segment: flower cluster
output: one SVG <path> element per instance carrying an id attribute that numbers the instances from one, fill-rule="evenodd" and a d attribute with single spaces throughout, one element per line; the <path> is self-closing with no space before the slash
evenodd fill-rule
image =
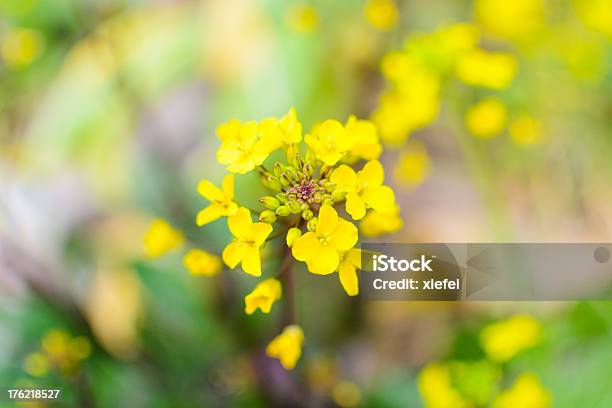
<path id="1" fill-rule="evenodd" d="M 23 364 L 26 372 L 35 377 L 42 377 L 48 375 L 51 371 L 55 370 L 65 376 L 70 376 L 75 374 L 79 367 L 80 363 L 90 355 L 91 351 L 91 343 L 84 337 L 80 336 L 72 337 L 68 332 L 58 329 L 54 329 L 47 332 L 42 338 L 40 350 L 29 354 L 25 359 Z"/>
<path id="2" fill-rule="evenodd" d="M 302 262 L 310 273 L 321 275 L 338 273 L 339 280 L 347 295 L 354 296 L 359 292 L 357 271 L 361 268 L 361 252 L 356 246 L 358 239 L 358 221 L 364 234 L 371 236 L 395 232 L 403 226 L 393 190 L 384 183 L 384 168 L 378 160 L 382 150 L 376 126 L 372 122 L 351 116 L 344 124 L 336 120 L 328 120 L 315 124 L 309 132 L 303 135 L 303 128 L 293 107 L 284 117 L 243 122 L 233 119 L 219 126 L 216 131 L 221 143 L 216 155 L 219 163 L 223 164 L 228 172 L 219 187 L 209 180 L 201 180 L 197 192 L 210 203 L 196 215 L 196 225 L 204 226 L 222 217 L 227 217 L 227 226 L 233 238 L 221 253 L 221 260 L 230 270 L 239 267 L 248 275 L 260 278 L 269 268 L 263 268 L 262 248 L 274 238 L 285 237 L 281 244 L 285 258 L 280 270 L 258 283 L 245 298 L 245 312 L 250 315 L 258 311 L 268 313 L 286 290 L 281 283 L 284 274 L 291 274 L 291 258 Z M 293 324 L 286 327 L 266 348 L 267 355 L 279 359 L 285 369 L 294 368 L 300 356 L 304 335 L 299 325 Z M 145 238 L 146 254 L 155 257 L 181 246 L 185 240 L 184 236 L 164 220 L 155 220 Z M 269 193 L 259 198 L 261 210 L 251 210 L 238 202 L 234 189 L 235 177 L 252 172 Z M 219 272 L 222 264 L 217 256 L 193 247 L 184 257 L 184 264 L 193 274 L 211 276 Z"/>
<path id="3" fill-rule="evenodd" d="M 542 328 L 539 322 L 529 315 L 517 315 L 502 321 L 495 322 L 483 329 L 480 334 L 481 345 L 488 359 L 469 361 L 434 362 L 425 366 L 420 373 L 418 381 L 420 392 L 426 407 L 451 407 L 491 406 L 496 408 L 521 407 L 548 408 L 551 404 L 551 396 L 534 373 L 526 372 L 518 374 L 509 388 L 500 391 L 501 385 L 504 381 L 504 372 L 502 364 L 506 363 L 519 353 L 538 344 L 542 337 Z"/>

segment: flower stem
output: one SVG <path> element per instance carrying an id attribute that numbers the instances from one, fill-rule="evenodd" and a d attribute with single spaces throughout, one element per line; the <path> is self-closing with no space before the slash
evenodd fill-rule
<path id="1" fill-rule="evenodd" d="M 283 256 L 280 268 L 280 275 L 283 285 L 283 296 L 285 305 L 282 318 L 281 317 L 283 326 L 295 323 L 296 319 L 295 310 L 295 294 L 294 279 L 292 265 L 292 257 L 290 248 L 288 246 L 281 244 L 283 248 Z"/>

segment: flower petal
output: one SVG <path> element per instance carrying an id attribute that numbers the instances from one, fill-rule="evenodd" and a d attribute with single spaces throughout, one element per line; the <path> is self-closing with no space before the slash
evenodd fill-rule
<path id="1" fill-rule="evenodd" d="M 336 184 L 336 189 L 340 191 L 351 192 L 355 191 L 357 187 L 357 175 L 352 168 L 346 165 L 342 165 L 336 169 L 331 176 L 330 181 Z"/>
<path id="2" fill-rule="evenodd" d="M 383 183 L 384 177 L 384 170 L 382 164 L 377 160 L 371 160 L 365 164 L 361 171 L 360 170 L 357 174 L 360 185 L 375 186 L 379 186 Z"/>
<path id="3" fill-rule="evenodd" d="M 241 206 L 236 213 L 228 218 L 228 227 L 233 236 L 237 238 L 241 238 L 248 237 L 252 223 L 251 215 L 249 210 Z"/>
<path id="4" fill-rule="evenodd" d="M 314 232 L 308 232 L 295 239 L 292 249 L 292 253 L 295 259 L 302 261 L 307 261 L 315 255 L 321 245 Z"/>
<path id="5" fill-rule="evenodd" d="M 356 296 L 359 292 L 358 278 L 355 266 L 350 263 L 346 258 L 344 261 L 340 263 L 338 270 L 339 276 L 340 281 L 346 293 L 350 296 Z"/>
<path id="6" fill-rule="evenodd" d="M 316 231 L 316 235 L 319 237 L 329 236 L 333 232 L 337 225 L 338 221 L 338 216 L 336 210 L 332 206 L 328 205 L 323 205 L 319 211 L 317 224 Z"/>
<path id="7" fill-rule="evenodd" d="M 358 220 L 364 217 L 366 213 L 366 209 L 364 200 L 355 192 L 347 194 L 346 199 L 346 210 L 351 216 L 354 220 Z"/>
<path id="8" fill-rule="evenodd" d="M 309 263 L 312 268 L 311 272 L 316 274 L 325 275 L 332 273 L 337 270 L 339 263 L 339 255 L 337 251 L 330 245 L 325 246 L 321 245 L 315 256 L 311 258 Z"/>
<path id="9" fill-rule="evenodd" d="M 215 220 L 221 217 L 223 212 L 223 209 L 218 203 L 214 202 L 205 208 L 198 212 L 196 219 L 196 223 L 198 226 L 202 226 Z"/>
<path id="10" fill-rule="evenodd" d="M 223 192 L 209 180 L 201 180 L 198 186 L 198 193 L 211 202 L 216 201 L 221 201 L 224 199 Z"/>
<path id="11" fill-rule="evenodd" d="M 250 228 L 250 232 L 249 234 L 254 243 L 255 247 L 260 247 L 273 230 L 273 228 L 270 224 L 262 222 L 257 222 L 259 223 L 252 224 Z"/>
<path id="12" fill-rule="evenodd" d="M 248 274 L 255 276 L 261 276 L 261 259 L 258 247 L 252 246 L 248 246 L 241 264 L 243 271 Z"/>
<path id="13" fill-rule="evenodd" d="M 393 191 L 390 187 L 386 186 L 379 186 L 365 189 L 362 193 L 362 197 L 367 205 L 377 211 L 385 213 L 389 213 L 392 212 L 395 206 L 395 196 Z"/>
<path id="14" fill-rule="evenodd" d="M 226 246 L 222 253 L 222 260 L 229 268 L 234 269 L 242 260 L 244 258 L 247 247 L 244 245 L 236 242 L 232 242 Z"/>
<path id="15" fill-rule="evenodd" d="M 222 184 L 222 191 L 225 199 L 228 200 L 232 200 L 234 197 L 234 177 L 231 173 L 230 175 L 226 175 L 223 179 Z"/>
<path id="16" fill-rule="evenodd" d="M 353 247 L 357 243 L 358 237 L 358 232 L 357 227 L 350 222 L 343 219 L 339 219 L 337 226 L 330 238 L 328 245 L 338 251 L 346 251 Z"/>

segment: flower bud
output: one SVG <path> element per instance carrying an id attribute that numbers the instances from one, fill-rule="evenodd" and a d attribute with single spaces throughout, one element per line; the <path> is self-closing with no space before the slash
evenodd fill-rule
<path id="1" fill-rule="evenodd" d="M 285 205 L 280 205 L 275 211 L 276 215 L 281 216 L 286 216 L 290 215 L 291 212 L 289 208 Z"/>
<path id="2" fill-rule="evenodd" d="M 333 166 L 325 165 L 324 164 L 321 168 L 320 173 L 320 178 L 324 179 L 329 178 L 333 169 Z"/>
<path id="3" fill-rule="evenodd" d="M 336 202 L 338 202 L 344 200 L 346 197 L 347 193 L 343 191 L 335 190 L 331 193 L 331 195 L 332 199 Z"/>
<path id="4" fill-rule="evenodd" d="M 275 222 L 277 218 L 275 213 L 271 210 L 265 210 L 260 213 L 259 220 L 261 222 L 268 223 L 270 224 Z"/>
<path id="5" fill-rule="evenodd" d="M 303 169 L 303 171 L 308 178 L 309 178 L 313 175 L 314 171 L 312 166 L 310 164 L 306 163 L 305 162 Z"/>
<path id="6" fill-rule="evenodd" d="M 274 191 L 281 191 L 282 187 L 282 186 L 279 180 L 275 177 L 271 175 L 267 175 L 261 174 L 260 179 L 261 183 L 266 187 Z"/>
<path id="7" fill-rule="evenodd" d="M 292 167 L 289 166 L 285 167 L 285 172 L 291 181 L 295 181 L 299 179 L 298 172 Z"/>
<path id="8" fill-rule="evenodd" d="M 317 222 L 318 221 L 317 217 L 312 217 L 307 223 L 307 229 L 312 232 L 313 232 L 316 230 Z"/>
<path id="9" fill-rule="evenodd" d="M 333 206 L 334 202 L 333 198 L 331 196 L 327 195 L 323 200 L 322 205 L 328 205 Z"/>
<path id="10" fill-rule="evenodd" d="M 301 206 L 298 202 L 294 201 L 288 201 L 286 205 L 284 206 L 287 206 L 291 213 L 296 214 L 301 212 Z"/>
<path id="11" fill-rule="evenodd" d="M 330 181 L 326 181 L 328 182 L 324 182 L 323 186 L 327 192 L 332 192 L 336 186 L 336 184 Z"/>
<path id="12" fill-rule="evenodd" d="M 307 202 L 303 202 L 300 207 L 302 211 L 309 209 L 309 204 Z"/>
<path id="13" fill-rule="evenodd" d="M 285 168 L 284 167 L 280 162 L 276 162 L 273 166 L 273 171 L 275 176 L 280 177 L 280 175 L 284 172 Z"/>
<path id="14" fill-rule="evenodd" d="M 279 179 L 281 184 L 284 186 L 286 186 L 290 185 L 292 181 L 289 176 L 285 173 L 282 173 Z"/>
<path id="15" fill-rule="evenodd" d="M 282 204 L 286 203 L 287 201 L 287 195 L 283 193 L 281 193 L 276 195 L 277 200 Z"/>
<path id="16" fill-rule="evenodd" d="M 310 209 L 307 209 L 302 212 L 302 218 L 307 221 L 313 218 L 314 214 Z"/>
<path id="17" fill-rule="evenodd" d="M 296 239 L 301 236 L 302 232 L 299 228 L 292 228 L 288 230 L 286 237 L 286 242 L 288 247 L 292 247 Z"/>
<path id="18" fill-rule="evenodd" d="M 271 210 L 276 210 L 280 205 L 280 204 L 279 200 L 273 197 L 269 196 L 266 196 L 261 198 L 260 197 L 259 201 L 263 206 Z"/>
<path id="19" fill-rule="evenodd" d="M 298 156 L 299 154 L 299 145 L 297 144 L 291 144 L 287 146 L 286 156 L 287 160 L 288 163 L 292 163 L 297 154 Z"/>
<path id="20" fill-rule="evenodd" d="M 323 195 L 320 193 L 315 193 L 313 196 L 313 202 L 318 204 L 323 202 Z"/>

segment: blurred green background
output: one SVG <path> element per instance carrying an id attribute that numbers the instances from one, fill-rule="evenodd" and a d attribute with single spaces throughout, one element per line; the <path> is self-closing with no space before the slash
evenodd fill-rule
<path id="1" fill-rule="evenodd" d="M 297 310 L 307 336 L 303 358 L 289 375 L 262 350 L 278 328 L 276 316 L 244 315 L 242 298 L 252 284 L 241 272 L 225 271 L 213 278 L 191 276 L 182 266 L 179 252 L 151 261 L 143 258 L 142 237 L 153 217 L 167 218 L 208 251 L 219 253 L 230 237 L 222 220 L 198 230 L 193 220 L 202 203 L 195 188 L 201 177 L 219 182 L 224 170 L 215 160 L 215 126 L 232 118 L 251 119 L 282 115 L 294 105 L 306 129 L 325 118 L 372 117 L 388 142 L 382 158 L 389 184 L 394 185 L 405 228 L 382 241 L 401 242 L 610 242 L 612 229 L 612 6 L 608 0 L 482 0 L 312 1 L 232 0 L 187 1 L 177 0 L 0 0 L 0 390 L 28 387 L 63 389 L 63 399 L 36 405 L 69 407 L 322 406 L 415 407 L 490 406 L 499 388 L 507 389 L 522 372 L 535 373 L 555 407 L 612 407 L 612 304 L 605 302 L 370 303 L 346 296 L 335 278 L 298 273 Z M 500 88 L 470 84 L 441 69 L 436 74 L 435 99 L 425 91 L 425 80 L 405 72 L 410 100 L 393 109 L 390 119 L 424 117 L 404 127 L 399 138 L 385 137 L 386 117 L 375 116 L 386 104 L 382 95 L 403 85 L 384 72 L 384 58 L 401 50 L 438 69 L 449 55 L 436 34 L 455 23 L 467 23 L 478 31 L 480 48 L 507 54 L 516 62 L 516 74 Z M 539 334 L 508 359 L 491 363 L 482 334 L 493 323 L 517 314 L 533 316 Z M 427 398 L 426 366 L 449 366 L 450 384 L 466 401 L 437 402 Z M 487 97 L 503 103 L 504 121 L 487 109 L 469 122 L 470 108 Z M 248 176 L 236 179 L 238 198 L 253 204 L 261 193 Z M 441 395 L 449 390 L 442 374 L 429 385 Z M 526 407 L 549 406 L 533 399 L 534 389 L 520 403 Z M 481 124 L 500 128 L 493 134 L 477 135 Z M 487 62 L 476 67 L 476 74 L 489 68 Z"/>

